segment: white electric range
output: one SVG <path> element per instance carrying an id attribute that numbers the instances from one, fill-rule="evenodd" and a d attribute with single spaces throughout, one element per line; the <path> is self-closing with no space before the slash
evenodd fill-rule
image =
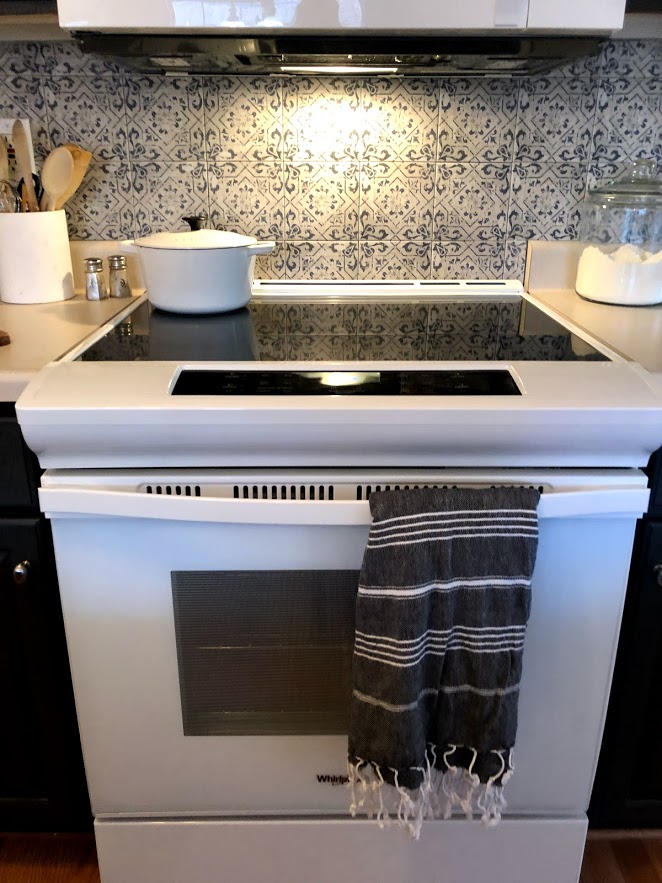
<path id="1" fill-rule="evenodd" d="M 451 883 L 576 882 L 582 855 L 588 804 L 607 703 L 636 520 L 647 507 L 648 491 L 641 468 L 662 441 L 662 399 L 644 372 L 537 307 L 516 283 L 259 283 L 249 309 L 223 316 L 181 317 L 156 312 L 143 299 L 34 380 L 16 405 L 27 442 L 47 468 L 40 493 L 42 509 L 51 518 L 75 693 L 103 883 L 204 883 L 212 879 L 306 883 L 430 880 Z M 374 488 L 448 484 L 526 484 L 540 488 L 540 540 L 525 649 L 515 775 L 508 787 L 509 813 L 494 831 L 463 820 L 427 823 L 419 844 L 399 831 L 381 831 L 369 819 L 350 819 L 344 781 L 355 587 L 370 520 L 367 499 Z"/>

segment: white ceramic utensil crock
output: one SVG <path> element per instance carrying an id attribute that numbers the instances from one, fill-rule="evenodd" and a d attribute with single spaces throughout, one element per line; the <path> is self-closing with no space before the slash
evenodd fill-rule
<path id="1" fill-rule="evenodd" d="M 8 303 L 21 304 L 45 303 L 65 300 L 75 296 L 71 257 L 65 211 L 44 212 L 14 213 L 0 213 L 0 300 Z"/>
<path id="2" fill-rule="evenodd" d="M 273 252 L 275 241 L 258 242 L 255 238 L 225 231 L 211 230 L 159 233 L 122 243 L 121 250 L 139 254 L 147 289 L 147 296 L 153 306 L 166 311 L 191 314 L 219 313 L 235 310 L 246 305 L 251 296 L 254 256 Z"/>

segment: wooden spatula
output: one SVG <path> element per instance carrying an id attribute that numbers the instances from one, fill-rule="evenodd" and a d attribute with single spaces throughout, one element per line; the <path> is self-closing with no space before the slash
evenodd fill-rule
<path id="1" fill-rule="evenodd" d="M 74 163 L 74 167 L 68 188 L 61 195 L 55 204 L 55 208 L 60 209 L 72 197 L 79 187 L 88 168 L 92 155 L 89 151 L 83 149 L 77 145 L 72 143 L 61 145 L 70 152 Z"/>
<path id="2" fill-rule="evenodd" d="M 0 136 L 0 181 L 4 180 L 8 180 L 9 172 L 8 154 L 7 141 L 5 136 Z"/>
<path id="3" fill-rule="evenodd" d="M 12 133 L 12 140 L 16 156 L 19 173 L 22 177 L 24 182 L 24 194 L 27 205 L 30 212 L 39 212 L 39 207 L 34 188 L 27 136 L 21 121 L 17 119 L 13 124 Z"/>

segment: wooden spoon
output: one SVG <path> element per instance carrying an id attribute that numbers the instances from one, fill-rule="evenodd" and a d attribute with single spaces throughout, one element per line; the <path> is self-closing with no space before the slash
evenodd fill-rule
<path id="1" fill-rule="evenodd" d="M 8 152 L 6 136 L 0 136 L 0 181 L 4 180 L 8 180 L 9 174 Z"/>
<path id="2" fill-rule="evenodd" d="M 32 177 L 32 170 L 30 158 L 30 154 L 26 132 L 20 120 L 16 119 L 13 125 L 12 132 L 12 140 L 15 152 L 19 173 L 24 182 L 24 187 L 23 191 L 29 212 L 39 212 L 39 207 L 34 188 Z"/>
<path id="3" fill-rule="evenodd" d="M 50 211 L 55 210 L 56 202 L 69 187 L 74 170 L 74 161 L 70 152 L 64 147 L 57 147 L 47 157 L 44 163 L 42 171 L 42 183 L 44 191 L 40 207 L 42 211 Z"/>
<path id="4" fill-rule="evenodd" d="M 69 187 L 62 194 L 56 202 L 56 209 L 62 208 L 65 203 L 72 197 L 79 187 L 90 163 L 92 155 L 89 151 L 83 149 L 76 144 L 68 143 L 62 146 L 71 153 L 74 164 L 74 168 Z"/>

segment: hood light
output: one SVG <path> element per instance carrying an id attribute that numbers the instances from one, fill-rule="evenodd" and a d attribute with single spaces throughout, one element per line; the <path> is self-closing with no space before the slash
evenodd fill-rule
<path id="1" fill-rule="evenodd" d="M 398 73 L 399 69 L 396 67 L 384 67 L 358 66 L 347 65 L 347 66 L 305 65 L 281 65 L 280 70 L 285 73 L 317 73 L 326 74 L 330 73 L 345 74 L 394 73 Z"/>

